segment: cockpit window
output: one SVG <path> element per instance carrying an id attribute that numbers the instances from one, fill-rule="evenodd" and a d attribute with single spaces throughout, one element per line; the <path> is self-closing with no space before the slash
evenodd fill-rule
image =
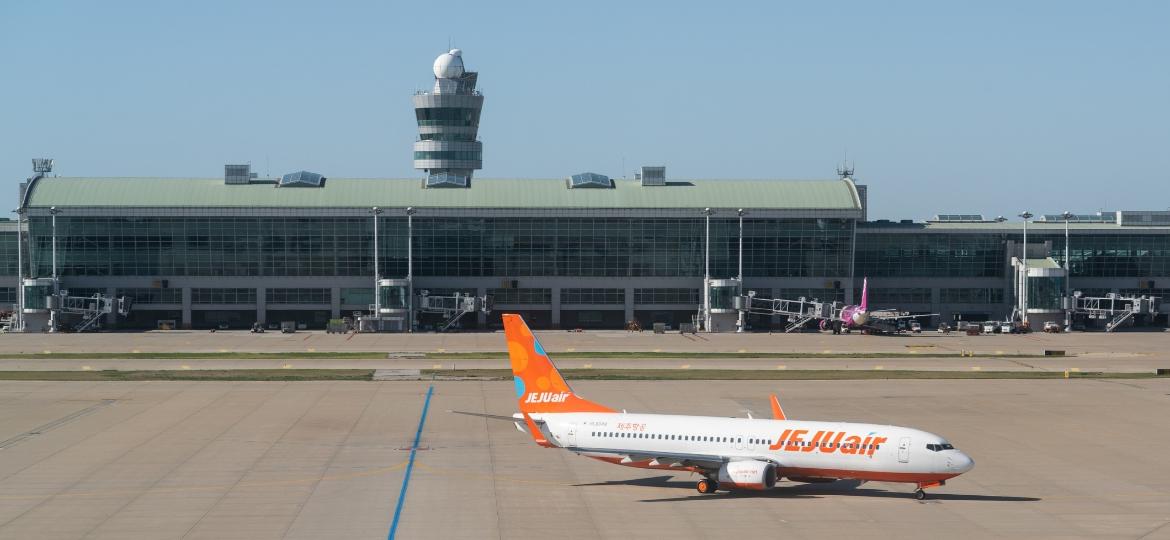
<path id="1" fill-rule="evenodd" d="M 937 452 L 945 450 L 953 450 L 954 448 L 952 444 L 946 443 L 942 443 L 936 444 L 932 443 L 925 446 L 929 450 Z"/>

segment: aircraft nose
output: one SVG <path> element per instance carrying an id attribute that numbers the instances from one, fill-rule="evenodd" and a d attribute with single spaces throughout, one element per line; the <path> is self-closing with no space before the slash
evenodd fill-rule
<path id="1" fill-rule="evenodd" d="M 965 473 L 973 469 L 974 465 L 973 459 L 964 453 L 960 452 L 952 458 L 951 466 L 960 473 Z"/>

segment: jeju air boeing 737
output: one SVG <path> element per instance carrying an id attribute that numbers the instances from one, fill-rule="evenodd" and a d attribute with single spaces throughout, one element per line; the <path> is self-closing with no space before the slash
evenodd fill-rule
<path id="1" fill-rule="evenodd" d="M 916 484 L 915 498 L 925 499 L 925 489 L 943 485 L 945 481 L 973 469 L 973 460 L 938 435 L 910 428 L 884 425 L 794 420 L 787 418 L 775 395 L 770 396 L 773 419 L 735 418 L 653 414 L 630 414 L 584 399 L 571 390 L 519 314 L 502 315 L 520 412 L 510 416 L 451 411 L 481 417 L 514 421 L 519 430 L 528 432 L 544 448 L 560 448 L 605 462 L 639 468 L 693 472 L 702 475 L 696 486 L 700 493 L 713 493 L 721 489 L 768 490 L 783 478 L 797 482 L 827 482 L 842 479 Z"/>

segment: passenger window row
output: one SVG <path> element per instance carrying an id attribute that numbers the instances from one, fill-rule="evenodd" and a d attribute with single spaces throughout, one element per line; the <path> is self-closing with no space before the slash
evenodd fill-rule
<path id="1" fill-rule="evenodd" d="M 703 435 L 679 435 L 645 434 L 641 432 L 615 431 L 593 431 L 589 434 L 594 437 L 615 438 L 652 438 L 661 441 L 684 441 L 710 443 L 743 443 L 743 437 L 714 437 Z M 817 443 L 805 441 L 780 441 L 779 446 L 796 446 L 816 448 L 843 448 L 863 450 L 881 450 L 881 444 Z M 928 444 L 927 448 L 934 451 L 955 449 L 949 444 Z M 748 438 L 748 444 L 772 444 L 772 438 Z"/>
<path id="2" fill-rule="evenodd" d="M 593 437 L 614 438 L 633 438 L 646 439 L 671 440 L 701 442 L 720 442 L 727 443 L 742 442 L 743 438 L 688 435 L 661 434 L 645 433 L 620 432 L 590 432 Z"/>

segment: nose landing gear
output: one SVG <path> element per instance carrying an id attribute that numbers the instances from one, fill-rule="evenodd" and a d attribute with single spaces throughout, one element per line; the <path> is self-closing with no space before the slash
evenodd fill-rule
<path id="1" fill-rule="evenodd" d="M 698 481 L 696 487 L 698 493 L 707 494 L 715 493 L 718 488 L 718 482 L 711 479 L 704 478 L 704 479 Z"/>
<path id="2" fill-rule="evenodd" d="M 925 490 L 927 488 L 939 487 L 945 485 L 945 480 L 937 480 L 939 481 L 918 482 L 916 490 L 914 494 L 915 499 L 920 501 L 926 499 L 927 497 Z"/>

